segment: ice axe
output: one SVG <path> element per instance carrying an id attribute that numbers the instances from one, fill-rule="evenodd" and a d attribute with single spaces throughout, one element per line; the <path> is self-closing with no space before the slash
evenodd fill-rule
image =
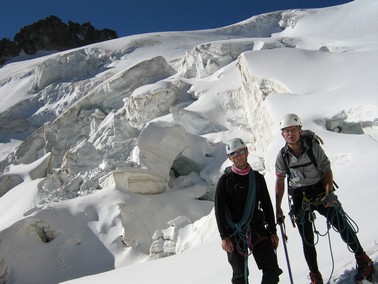
<path id="1" fill-rule="evenodd" d="M 291 268 L 287 247 L 286 243 L 287 243 L 288 238 L 287 238 L 285 226 L 284 221 L 284 216 L 277 218 L 277 222 L 279 225 L 281 230 L 281 234 L 284 248 L 287 265 L 290 279 L 290 283 L 292 284 L 294 283 L 293 280 Z"/>

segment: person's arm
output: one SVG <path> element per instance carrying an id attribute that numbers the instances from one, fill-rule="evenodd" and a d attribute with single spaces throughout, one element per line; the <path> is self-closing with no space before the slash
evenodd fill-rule
<path id="1" fill-rule="evenodd" d="M 331 198 L 327 198 L 327 195 L 332 193 L 334 191 L 333 184 L 333 171 L 332 173 L 330 162 L 327 156 L 324 151 L 319 145 L 315 144 L 314 143 L 315 148 L 316 156 L 319 166 L 318 167 L 319 171 L 323 171 L 323 183 L 326 193 L 324 200 L 324 206 L 327 207 L 331 207 L 335 204 L 335 200 L 331 195 Z M 314 148 L 313 151 L 314 153 Z"/>
<path id="2" fill-rule="evenodd" d="M 323 179 L 324 188 L 326 189 L 326 193 L 330 193 L 333 192 L 333 174 L 331 169 L 331 165 L 329 160 L 323 149 L 318 144 L 314 143 L 313 148 L 313 152 L 316 160 L 318 164 L 318 170 L 323 173 L 324 178 Z"/>
<path id="3" fill-rule="evenodd" d="M 324 206 L 327 207 L 332 207 L 335 203 L 336 200 L 334 195 L 333 194 L 334 189 L 333 186 L 333 175 L 332 170 L 330 170 L 325 173 L 323 181 L 324 182 L 324 186 L 326 190 L 326 194 L 324 198 Z M 329 195 L 331 196 L 328 196 Z"/>
<path id="4" fill-rule="evenodd" d="M 276 195 L 276 217 L 277 221 L 282 221 L 283 217 L 283 212 L 281 206 L 285 188 L 284 181 L 285 183 L 285 177 L 278 173 L 276 173 L 275 193 Z"/>
<path id="5" fill-rule="evenodd" d="M 216 187 L 215 197 L 214 204 L 215 215 L 218 228 L 220 235 L 221 238 L 223 239 L 228 236 L 227 232 L 226 211 L 226 177 L 224 174 L 219 180 Z"/>
<path id="6" fill-rule="evenodd" d="M 221 239 L 222 239 L 221 244 L 222 249 L 228 252 L 232 252 L 234 250 L 232 241 L 228 235 L 226 217 L 226 198 L 225 194 L 226 190 L 226 177 L 224 174 L 219 180 L 216 189 L 214 204 L 215 215 L 217 224 Z"/>
<path id="7" fill-rule="evenodd" d="M 268 226 L 267 230 L 269 234 L 272 245 L 275 249 L 277 248 L 279 243 L 279 239 L 276 232 L 276 224 L 274 216 L 274 212 L 273 207 L 265 179 L 261 174 L 257 173 L 256 176 L 259 180 L 256 186 L 260 186 L 259 193 L 260 191 L 260 204 L 265 216 L 265 222 L 266 220 Z"/>
<path id="8" fill-rule="evenodd" d="M 324 186 L 326 190 L 326 194 L 333 192 L 333 174 L 331 169 L 324 174 Z"/>
<path id="9" fill-rule="evenodd" d="M 286 166 L 284 160 L 283 161 L 284 158 L 282 154 L 283 149 L 281 149 L 276 158 L 275 167 L 276 180 L 275 184 L 276 206 L 276 218 L 277 222 L 283 221 L 283 216 L 284 218 L 283 212 L 281 206 L 285 188 L 285 180 L 287 172 Z"/>

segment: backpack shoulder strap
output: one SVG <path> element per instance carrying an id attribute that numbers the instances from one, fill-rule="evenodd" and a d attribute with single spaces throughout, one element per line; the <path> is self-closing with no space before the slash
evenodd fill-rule
<path id="1" fill-rule="evenodd" d="M 301 138 L 305 140 L 308 147 L 307 153 L 311 162 L 313 163 L 316 168 L 318 168 L 318 165 L 312 150 L 313 146 L 313 142 L 315 139 L 315 143 L 319 143 L 314 137 L 310 136 L 304 136 Z"/>
<path id="2" fill-rule="evenodd" d="M 289 177 L 290 175 L 289 158 L 285 147 L 282 147 L 280 153 L 281 151 L 281 154 L 285 168 L 286 172 L 286 173 Z"/>
<path id="3" fill-rule="evenodd" d="M 228 195 L 232 193 L 233 192 L 234 184 L 234 176 L 231 170 L 231 167 L 227 167 L 224 172 L 226 176 L 226 183 L 227 193 Z"/>
<path id="4" fill-rule="evenodd" d="M 231 166 L 229 166 L 225 168 L 224 172 L 227 176 L 228 175 L 232 173 Z"/>

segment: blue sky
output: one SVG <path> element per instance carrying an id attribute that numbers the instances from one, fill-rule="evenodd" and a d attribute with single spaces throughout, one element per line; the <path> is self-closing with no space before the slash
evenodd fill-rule
<path id="1" fill-rule="evenodd" d="M 0 19 L 0 39 L 5 37 L 13 40 L 14 35 L 23 27 L 51 15 L 58 16 L 65 24 L 69 21 L 80 23 L 90 22 L 97 29 L 109 28 L 116 31 L 119 37 L 136 34 L 160 31 L 175 31 L 196 30 L 220 27 L 236 23 L 258 14 L 286 9 L 301 8 L 316 8 L 332 6 L 349 2 L 352 0 L 193 0 L 189 1 L 177 0 L 62 0 L 1 0 Z"/>

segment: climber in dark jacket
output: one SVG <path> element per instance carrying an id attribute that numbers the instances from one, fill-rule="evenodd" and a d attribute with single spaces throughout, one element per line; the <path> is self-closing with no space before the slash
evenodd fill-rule
<path id="1" fill-rule="evenodd" d="M 275 217 L 271 201 L 264 177 L 259 173 L 251 168 L 247 160 L 248 154 L 248 150 L 244 142 L 240 138 L 236 138 L 229 141 L 226 146 L 227 156 L 234 164 L 230 167 L 226 168 L 225 172 L 220 178 L 217 185 L 215 199 L 215 214 L 220 235 L 222 240 L 221 244 L 223 249 L 227 252 L 228 260 L 233 270 L 232 283 L 237 284 L 244 284 L 248 283 L 248 254 L 252 253 L 259 269 L 263 272 L 262 283 L 267 284 L 275 284 L 279 282 L 279 276 L 282 272 L 278 265 L 275 249 L 277 248 L 279 240 L 276 231 Z"/>

